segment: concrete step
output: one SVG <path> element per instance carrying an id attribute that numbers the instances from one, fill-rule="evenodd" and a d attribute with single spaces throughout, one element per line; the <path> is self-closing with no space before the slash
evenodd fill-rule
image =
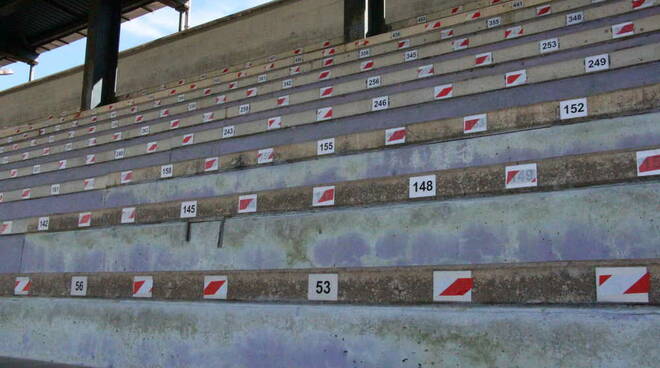
<path id="1" fill-rule="evenodd" d="M 359 152 L 354 154 L 316 159 L 316 142 L 310 142 L 309 147 L 291 146 L 291 157 L 307 152 L 310 157 L 305 161 L 281 165 L 257 167 L 256 162 L 247 169 L 225 171 L 218 174 L 183 177 L 161 180 L 159 166 L 147 171 L 149 182 L 112 188 L 100 191 L 82 191 L 82 184 L 73 181 L 62 185 L 64 193 L 74 189 L 82 192 L 19 202 L 22 188 L 12 193 L 6 191 L 7 202 L 0 205 L 5 210 L 0 216 L 0 220 L 6 220 L 57 213 L 130 206 L 181 200 L 311 185 L 325 185 L 338 182 L 380 178 L 389 176 L 413 174 L 426 171 L 460 169 L 518 161 L 530 161 L 570 155 L 648 147 L 660 141 L 660 131 L 656 122 L 660 116 L 657 112 L 646 114 L 594 120 L 575 124 L 546 126 L 537 105 L 527 109 L 520 109 L 515 115 L 504 111 L 499 117 L 492 113 L 488 124 L 496 133 L 498 122 L 507 127 L 519 116 L 521 121 L 528 119 L 532 113 L 538 116 L 541 129 L 523 130 L 502 134 L 429 144 L 415 144 L 394 149 L 385 149 L 383 131 L 377 132 L 371 136 L 359 135 L 345 141 L 342 150 Z M 423 135 L 425 131 L 444 132 L 446 122 L 440 122 L 436 125 L 422 126 L 417 130 L 411 127 L 409 132 L 413 143 L 417 134 Z M 222 160 L 222 167 L 231 167 L 230 161 L 245 164 L 255 161 L 256 151 L 253 156 L 245 155 Z M 601 103 L 604 107 L 613 100 L 622 102 L 621 98 L 615 96 L 592 101 L 591 109 L 596 113 Z M 97 178 L 99 187 L 114 181 L 118 186 L 118 178 Z M 43 177 L 36 177 L 30 184 L 37 195 Z M 631 94 L 630 104 L 640 108 L 643 103 L 633 102 L 637 97 L 653 95 L 644 94 Z M 194 161 L 190 167 L 178 168 L 179 172 L 194 172 L 199 163 Z M 277 148 L 277 155 L 286 155 L 288 150 Z M 46 185 L 42 191 L 49 195 L 51 189 Z M 462 126 L 462 119 L 455 119 L 457 127 Z M 554 115 L 554 106 L 544 110 Z"/>
<path id="2" fill-rule="evenodd" d="M 153 225 L 111 227 L 91 230 L 0 237 L 0 272 L 128 272 L 269 269 L 340 267 L 369 267 L 470 264 L 660 258 L 657 240 L 660 233 L 660 212 L 657 207 L 660 183 L 655 182 L 596 187 L 553 192 L 435 202 L 410 203 L 338 210 L 314 211 L 237 218 L 188 224 L 181 222 Z"/>
<path id="3" fill-rule="evenodd" d="M 618 368 L 624 366 L 653 367 L 660 358 L 656 335 L 660 314 L 658 307 L 601 307 L 585 308 L 563 307 L 519 307 L 499 306 L 477 307 L 424 306 L 414 307 L 389 307 L 245 304 L 181 303 L 131 301 L 112 303 L 102 300 L 32 298 L 0 300 L 0 315 L 4 316 L 1 336 L 0 355 L 44 357 L 70 363 L 101 367 L 247 367 L 256 368 L 331 367 L 335 368 L 400 367 L 406 368 L 455 366 L 479 368 L 532 366 L 542 368 L 566 367 L 585 368 L 589 367 Z"/>

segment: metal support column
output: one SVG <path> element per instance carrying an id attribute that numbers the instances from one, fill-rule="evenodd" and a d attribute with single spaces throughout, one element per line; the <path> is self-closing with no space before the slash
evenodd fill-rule
<path id="1" fill-rule="evenodd" d="M 114 102 L 115 98 L 115 85 L 121 23 L 121 0 L 91 0 L 88 33 L 86 49 L 81 108 L 85 110 Z"/>
<path id="2" fill-rule="evenodd" d="M 379 34 L 386 32 L 387 30 L 385 22 L 385 4 L 384 0 L 368 0 L 367 5 L 367 20 L 368 24 L 367 29 L 367 37 L 373 36 Z"/>
<path id="3" fill-rule="evenodd" d="M 344 41 L 349 42 L 360 39 L 365 38 L 365 20 L 366 0 L 344 0 Z"/>

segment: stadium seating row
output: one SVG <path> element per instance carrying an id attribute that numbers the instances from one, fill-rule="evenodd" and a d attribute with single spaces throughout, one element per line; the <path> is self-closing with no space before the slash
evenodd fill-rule
<path id="1" fill-rule="evenodd" d="M 574 9 L 580 6 L 585 6 L 588 2 L 578 4 L 574 1 L 571 2 L 566 1 L 557 3 L 555 12 L 559 11 L 563 11 L 566 9 Z M 429 30 L 437 30 L 437 22 L 431 25 L 433 26 L 417 27 L 417 29 L 411 29 L 410 35 L 427 32 Z M 319 58 L 317 59 L 323 58 L 323 53 L 331 53 L 339 52 L 337 46 L 318 52 L 318 55 L 308 56 L 310 59 Z M 87 116 L 91 118 L 97 114 L 97 111 L 102 111 L 102 109 L 96 109 L 89 112 L 83 112 L 77 117 L 73 117 L 72 120 L 81 117 Z M 205 88 L 210 85 L 199 82 L 192 85 L 195 89 Z M 382 42 L 391 41 L 389 38 L 378 41 L 373 40 L 371 41 L 364 41 L 369 43 L 369 45 L 374 45 Z M 589 14 L 582 13 L 579 20 L 574 22 L 580 22 L 586 19 L 591 19 Z M 248 71 L 240 71 L 236 76 L 246 77 L 252 73 Z M 218 80 L 214 78 L 207 80 L 207 83 L 215 84 L 220 82 L 224 82 L 224 80 Z M 254 75 L 263 76 L 264 69 L 254 71 Z M 130 100 L 124 102 L 127 104 L 139 103 L 140 100 Z M 407 37 L 409 34 L 403 31 L 399 31 L 400 37 Z M 233 73 L 228 76 L 227 82 L 236 79 Z M 485 29 L 488 27 L 480 22 L 477 28 L 481 29 Z M 528 19 L 537 15 L 527 14 L 523 18 Z M 115 109 L 120 107 L 121 103 L 119 104 L 113 104 L 111 108 Z M 630 4 L 625 1 L 625 7 L 628 11 L 630 8 Z M 623 1 L 616 5 L 619 8 L 623 8 Z M 341 62 L 341 58 L 339 54 L 336 58 L 338 63 Z M 154 98 L 154 96 L 149 96 L 143 101 L 146 101 Z M 165 96 L 172 91 L 165 91 Z M 508 4 L 501 4 L 496 7 L 500 7 Z M 188 87 L 183 87 L 184 91 L 188 89 Z M 481 14 L 482 18 L 486 16 L 485 14 Z M 443 26 L 451 23 L 443 23 Z M 61 118 L 60 120 L 64 121 L 67 119 Z M 291 60 L 295 61 L 295 56 Z M 294 63 L 286 65 L 295 65 Z M 267 65 L 268 68 L 272 63 Z M 318 63 L 322 64 L 322 60 Z M 304 58 L 308 57 L 306 54 Z M 612 4 L 608 4 L 610 7 Z M 36 126 L 32 128 L 37 128 Z M 286 68 L 287 72 L 288 68 Z"/>
<path id="2" fill-rule="evenodd" d="M 321 87 L 318 93 L 314 90 L 277 97 L 274 101 L 263 101 L 252 104 L 243 104 L 238 107 L 205 112 L 196 121 L 176 119 L 150 126 L 144 125 L 131 131 L 117 132 L 108 135 L 89 138 L 85 141 L 79 141 L 75 148 L 81 149 L 136 137 L 140 137 L 181 127 L 206 123 L 224 117 L 235 117 L 258 111 L 269 111 L 269 103 L 287 105 L 294 101 L 304 103 L 338 95 L 343 95 L 369 89 L 371 81 L 381 87 L 438 75 L 434 70 L 440 70 L 451 73 L 483 66 L 496 64 L 541 54 L 544 44 L 550 42 L 563 45 L 562 49 L 571 49 L 578 45 L 582 46 L 603 41 L 603 28 L 542 41 L 540 43 L 532 42 L 511 48 L 460 58 L 443 63 L 429 64 L 418 67 L 372 77 L 365 81 L 361 80 L 342 83 L 333 86 Z M 36 157 L 73 150 L 75 145 L 71 142 L 64 145 L 43 148 L 36 151 L 28 151 L 21 154 L 4 158 L 9 162 L 26 160 L 32 157 Z M 609 54 L 588 56 L 584 61 L 584 69 L 586 73 L 610 69 Z M 288 125 L 283 116 L 275 116 L 263 122 L 253 122 L 252 125 L 266 125 L 266 130 L 262 127 L 261 131 L 279 128 Z M 635 21 L 641 33 L 654 31 L 653 24 L 658 24 L 656 16 Z M 0 173 L 0 179 L 16 177 L 20 174 L 17 170 Z M 145 121 L 145 115 L 136 115 L 134 121 Z M 613 27 L 635 26 L 635 23 L 624 23 Z M 87 128 L 87 132 L 97 132 L 97 125 Z M 389 100 L 387 106 L 377 106 L 373 109 L 383 109 L 389 107 Z M 246 127 L 248 123 L 238 125 L 239 128 Z M 649 50 L 653 51 L 653 46 L 648 46 Z M 506 88 L 512 86 L 505 83 Z M 481 82 L 476 78 L 476 83 Z"/>
<path id="3" fill-rule="evenodd" d="M 581 121 L 586 118 L 593 119 L 638 113 L 660 107 L 655 99 L 649 97 L 660 95 L 660 84 L 651 86 L 620 91 L 562 102 L 558 101 L 499 111 L 486 112 L 476 115 L 412 124 L 398 128 L 360 133 L 335 137 L 321 140 L 246 151 L 215 157 L 174 162 L 170 164 L 112 173 L 96 177 L 0 193 L 3 202 L 24 200 L 75 193 L 84 191 L 105 189 L 120 185 L 129 185 L 186 176 L 202 175 L 216 172 L 261 165 L 265 162 L 272 163 L 306 160 L 321 156 L 346 154 L 403 145 L 442 141 L 469 136 L 507 132 L 523 129 L 546 127 L 551 124 Z M 207 134 L 196 134 L 202 137 L 196 141 L 194 133 L 172 139 L 181 139 L 187 145 L 211 141 Z M 583 113 L 567 114 L 561 107 L 569 106 L 570 111 L 575 103 L 580 104 L 576 109 L 584 109 Z M 511 116 L 525 116 L 524 120 L 512 121 Z M 263 155 L 267 152 L 272 152 L 272 158 Z"/>
<path id="4" fill-rule="evenodd" d="M 139 298 L 162 300 L 219 300 L 257 302 L 330 302 L 379 305 L 394 304 L 460 303 L 499 304 L 554 304 L 639 303 L 655 305 L 660 304 L 660 294 L 655 286 L 660 269 L 658 262 L 644 261 L 633 267 L 621 267 L 622 262 L 585 262 L 522 264 L 506 267 L 494 265 L 475 265 L 444 267 L 412 267 L 361 269 L 323 269 L 272 271 L 167 272 L 148 274 L 109 273 L 99 274 L 44 274 L 0 275 L 0 296 L 14 296 L 96 298 L 118 299 Z M 623 293 L 619 286 L 624 281 L 633 285 Z"/>
<path id="5" fill-rule="evenodd" d="M 596 55 L 581 59 L 568 60 L 557 64 L 543 65 L 523 70 L 512 71 L 501 76 L 490 76 L 436 86 L 429 96 L 425 89 L 400 93 L 342 105 L 325 107 L 319 109 L 270 118 L 265 121 L 261 120 L 243 123 L 236 126 L 225 126 L 221 131 L 209 130 L 198 143 L 259 133 L 284 127 L 290 127 L 359 114 L 439 100 L 528 84 L 563 78 L 595 71 L 625 67 L 642 63 L 655 61 L 658 56 L 658 44 L 652 44 L 630 49 L 619 50 L 613 53 Z M 144 145 L 129 146 L 118 150 L 90 154 L 76 159 L 56 161 L 42 165 L 12 169 L 0 172 L 0 179 L 9 179 L 29 175 L 35 175 L 44 172 L 89 165 L 104 161 L 108 161 L 157 152 L 195 143 L 194 134 L 181 135 L 162 142 L 154 141 Z M 146 126 L 148 134 L 152 131 L 159 132 L 171 130 L 173 122 Z M 197 124 L 210 122 L 214 116 L 223 114 L 224 110 L 204 113 Z M 410 79 L 416 79 L 420 71 L 435 68 L 431 66 L 402 71 L 409 74 Z M 590 67 L 593 62 L 608 64 Z M 553 73 L 554 67 L 561 65 L 560 71 Z M 138 136 L 146 130 L 142 129 L 132 135 Z M 492 52 L 485 57 L 493 57 Z"/>

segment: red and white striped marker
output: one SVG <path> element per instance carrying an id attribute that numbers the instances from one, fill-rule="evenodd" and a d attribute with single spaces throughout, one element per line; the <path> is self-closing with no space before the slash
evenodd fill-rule
<path id="1" fill-rule="evenodd" d="M 290 97 L 289 95 L 284 95 L 286 96 L 281 96 L 277 98 L 276 102 L 277 106 L 287 106 L 289 105 Z"/>
<path id="2" fill-rule="evenodd" d="M 492 52 L 489 52 L 485 53 L 479 54 L 475 56 L 475 66 L 480 66 L 491 65 L 493 61 L 493 59 Z"/>
<path id="3" fill-rule="evenodd" d="M 26 152 L 22 154 L 22 160 L 26 160 L 30 158 L 30 153 L 28 152 Z"/>
<path id="4" fill-rule="evenodd" d="M 290 67 L 290 75 L 296 75 L 302 73 L 302 67 L 298 65 L 299 66 L 296 66 Z"/>
<path id="5" fill-rule="evenodd" d="M 51 148 L 49 147 L 44 147 L 42 150 L 42 156 L 46 156 L 50 154 L 51 152 Z"/>
<path id="6" fill-rule="evenodd" d="M 406 140 L 406 127 L 399 127 L 397 128 L 387 129 L 385 132 L 385 145 L 391 145 L 404 144 Z"/>
<path id="7" fill-rule="evenodd" d="M 232 90 L 238 88 L 238 82 L 234 81 L 233 82 L 229 82 L 228 85 L 228 90 Z"/>
<path id="8" fill-rule="evenodd" d="M 325 107 L 317 110 L 317 121 L 321 121 L 328 120 L 333 118 L 333 107 Z"/>
<path id="9" fill-rule="evenodd" d="M 324 87 L 320 88 L 320 98 L 325 98 L 333 96 L 334 88 L 333 86 L 327 86 L 329 87 Z"/>
<path id="10" fill-rule="evenodd" d="M 450 14 L 454 15 L 459 13 L 461 12 L 463 7 L 461 6 L 457 6 L 459 7 L 455 7 L 451 9 Z"/>
<path id="11" fill-rule="evenodd" d="M 203 299 L 218 300 L 226 300 L 228 291 L 228 280 L 227 276 L 205 276 L 204 280 L 203 295 Z"/>
<path id="12" fill-rule="evenodd" d="M 328 67 L 334 65 L 334 57 L 329 57 L 331 58 L 327 58 L 323 59 L 322 64 L 323 67 Z"/>
<path id="13" fill-rule="evenodd" d="M 324 41 L 322 44 L 322 48 L 326 48 L 330 46 L 331 44 L 331 42 L 329 41 Z"/>
<path id="14" fill-rule="evenodd" d="M 187 134 L 182 137 L 182 140 L 181 145 L 184 146 L 190 145 L 194 144 L 194 134 L 190 133 L 192 134 Z"/>
<path id="15" fill-rule="evenodd" d="M 204 88 L 203 94 L 204 96 L 208 96 L 212 94 L 212 89 L 210 88 L 206 88 L 205 90 Z"/>
<path id="16" fill-rule="evenodd" d="M 28 277 L 16 277 L 15 282 L 14 295 L 17 296 L 26 296 L 30 294 L 31 286 L 32 286 L 31 279 Z"/>
<path id="17" fill-rule="evenodd" d="M 372 60 L 369 60 L 361 62 L 360 67 L 360 71 L 363 72 L 371 70 L 375 67 L 375 62 Z"/>
<path id="18" fill-rule="evenodd" d="M 9 173 L 10 178 L 16 178 L 18 175 L 18 170 L 16 169 L 11 169 Z"/>
<path id="19" fill-rule="evenodd" d="M 243 78 L 243 77 L 247 76 L 247 73 L 243 71 L 241 71 L 237 72 L 237 76 L 236 74 L 237 79 Z"/>
<path id="20" fill-rule="evenodd" d="M 600 267 L 596 269 L 596 279 L 597 301 L 603 303 L 649 303 L 650 281 L 651 277 L 646 267 Z"/>
<path id="21" fill-rule="evenodd" d="M 406 40 L 401 40 L 397 41 L 397 48 L 400 49 L 404 49 L 410 47 L 410 43 L 411 44 L 409 39 L 404 39 Z"/>
<path id="22" fill-rule="evenodd" d="M 31 188 L 26 188 L 22 190 L 21 195 L 21 199 L 26 200 L 31 198 Z"/>
<path id="23" fill-rule="evenodd" d="M 434 65 L 432 64 L 428 64 L 430 65 L 426 65 L 418 67 L 417 76 L 419 78 L 424 78 L 429 77 L 434 75 Z"/>
<path id="24" fill-rule="evenodd" d="M 138 107 L 136 106 L 132 106 L 130 109 L 130 113 L 136 113 L 138 111 Z"/>
<path id="25" fill-rule="evenodd" d="M 335 186 L 326 186 L 324 187 L 317 187 L 313 188 L 313 198 L 312 203 L 313 207 L 335 206 Z"/>
<path id="26" fill-rule="evenodd" d="M 0 235 L 7 235 L 11 234 L 13 225 L 13 222 L 11 221 L 5 221 L 0 224 Z"/>
<path id="27" fill-rule="evenodd" d="M 215 117 L 215 116 L 214 112 L 207 112 L 202 114 L 202 121 L 203 123 L 207 123 L 213 121 Z"/>
<path id="28" fill-rule="evenodd" d="M 3 203 L 4 201 L 4 193 L 0 192 L 0 203 Z M 0 230 L 2 227 L 2 225 L 0 225 Z"/>
<path id="29" fill-rule="evenodd" d="M 67 168 L 67 160 L 60 160 L 58 163 L 58 170 L 62 170 Z"/>
<path id="30" fill-rule="evenodd" d="M 216 96 L 215 99 L 215 103 L 218 104 L 225 104 L 227 102 L 227 98 L 226 95 L 222 95 L 220 96 Z"/>
<path id="31" fill-rule="evenodd" d="M 475 12 L 468 13 L 465 19 L 469 21 L 479 19 L 481 16 L 481 12 L 479 11 L 473 11 Z"/>
<path id="32" fill-rule="evenodd" d="M 238 213 L 253 213 L 257 211 L 257 194 L 253 194 L 251 195 L 247 195 L 239 196 L 238 203 Z"/>
<path id="33" fill-rule="evenodd" d="M 124 171 L 120 173 L 120 183 L 123 184 L 128 184 L 132 182 L 133 181 L 133 177 L 134 175 L 132 170 L 127 170 L 129 171 Z"/>
<path id="34" fill-rule="evenodd" d="M 473 133 L 482 132 L 487 130 L 487 114 L 480 114 L 476 115 L 464 117 L 464 133 L 466 134 Z"/>
<path id="35" fill-rule="evenodd" d="M 99 120 L 98 119 L 97 116 L 93 116 L 90 118 L 90 122 L 95 123 Z"/>
<path id="36" fill-rule="evenodd" d="M 144 116 L 142 115 L 138 115 L 136 116 L 135 117 L 135 123 L 139 123 L 144 121 Z"/>
<path id="37" fill-rule="evenodd" d="M 88 140 L 88 147 L 95 146 L 97 143 L 97 139 L 95 138 L 91 138 L 89 139 Z M 42 154 L 43 156 L 43 151 Z M 48 151 L 49 153 L 49 150 Z"/>
<path id="38" fill-rule="evenodd" d="M 93 190 L 95 186 L 95 179 L 93 178 L 83 179 L 83 189 L 87 191 L 88 190 Z"/>
<path id="39" fill-rule="evenodd" d="M 156 107 L 160 107 L 162 103 L 162 101 L 160 100 L 154 100 L 153 102 L 153 106 Z"/>
<path id="40" fill-rule="evenodd" d="M 329 79 L 331 75 L 331 71 L 329 70 L 324 70 L 326 71 L 322 71 L 319 73 L 318 80 L 325 80 Z"/>
<path id="41" fill-rule="evenodd" d="M 293 54 L 295 55 L 299 55 L 303 54 L 304 50 L 303 48 L 298 48 L 294 50 L 293 49 Z"/>
<path id="42" fill-rule="evenodd" d="M 433 271 L 433 301 L 438 302 L 472 302 L 473 279 L 471 271 Z"/>
<path id="43" fill-rule="evenodd" d="M 122 208 L 121 220 L 121 224 L 131 224 L 136 222 L 136 209 L 135 207 L 132 207 L 128 208 Z"/>
<path id="44" fill-rule="evenodd" d="M 79 228 L 87 227 L 91 227 L 92 216 L 91 212 L 85 212 L 79 214 L 78 225 Z"/>
<path id="45" fill-rule="evenodd" d="M 252 97 L 257 96 L 258 92 L 258 88 L 257 87 L 253 87 L 246 90 L 246 97 Z"/>
<path id="46" fill-rule="evenodd" d="M 262 149 L 258 151 L 257 156 L 257 163 L 259 164 L 263 164 L 272 163 L 274 159 L 274 149 L 272 148 L 265 148 L 267 149 Z"/>
<path id="47" fill-rule="evenodd" d="M 427 31 L 431 31 L 442 27 L 442 22 L 440 21 L 431 21 L 433 22 L 426 23 L 425 26 L 425 30 Z"/>
<path id="48" fill-rule="evenodd" d="M 511 166 L 507 166 L 505 170 L 505 185 L 506 189 L 512 189 L 534 187 L 538 186 L 537 164 L 528 164 Z"/>
<path id="49" fill-rule="evenodd" d="M 615 38 L 620 38 L 630 36 L 635 34 L 635 26 L 633 22 L 626 22 L 624 23 L 618 24 L 612 26 L 612 38 L 617 39 Z"/>
<path id="50" fill-rule="evenodd" d="M 536 16 L 538 17 L 548 15 L 552 13 L 552 8 L 550 4 L 544 4 L 546 5 L 538 6 L 536 9 Z"/>
<path id="51" fill-rule="evenodd" d="M 132 289 L 132 296 L 135 298 L 152 298 L 153 282 L 153 276 L 136 276 L 133 278 Z"/>
<path id="52" fill-rule="evenodd" d="M 522 85 L 526 83 L 527 79 L 526 70 L 520 70 L 518 71 L 510 72 L 505 74 L 505 87 L 512 87 Z"/>
<path id="53" fill-rule="evenodd" d="M 504 32 L 504 39 L 510 39 L 517 38 L 523 35 L 524 34 L 524 30 L 522 26 L 518 25 L 513 27 L 507 28 Z"/>
<path id="54" fill-rule="evenodd" d="M 467 49 L 469 46 L 469 38 L 460 38 L 462 39 L 457 39 L 452 42 L 453 50 L 456 51 Z"/>
<path id="55" fill-rule="evenodd" d="M 168 109 L 162 109 L 160 112 L 160 116 L 161 118 L 168 117 L 170 114 L 170 110 Z"/>
<path id="56" fill-rule="evenodd" d="M 218 171 L 219 167 L 219 157 L 212 157 L 210 158 L 206 158 L 204 162 L 204 172 Z"/>
<path id="57" fill-rule="evenodd" d="M 149 142 L 146 146 L 146 152 L 149 153 L 153 153 L 157 151 L 159 147 L 158 144 L 158 142 Z"/>
<path id="58" fill-rule="evenodd" d="M 450 38 L 454 36 L 454 30 L 452 29 L 445 29 L 440 31 L 440 38 L 444 40 Z"/>
<path id="59" fill-rule="evenodd" d="M 86 162 L 85 160 L 86 165 L 90 165 L 96 163 L 96 155 L 94 154 L 89 154 L 87 155 L 86 156 Z"/>
<path id="60" fill-rule="evenodd" d="M 170 121 L 170 129 L 176 129 L 180 127 L 181 123 L 182 122 L 178 119 Z"/>
<path id="61" fill-rule="evenodd" d="M 636 153 L 637 168 L 637 172 L 638 176 L 647 176 L 660 175 L 660 148 L 655 150 L 641 151 Z"/>
<path id="62" fill-rule="evenodd" d="M 434 98 L 437 100 L 445 99 L 453 97 L 453 84 L 445 84 L 447 85 L 436 86 L 434 89 Z"/>
<path id="63" fill-rule="evenodd" d="M 652 6 L 655 4 L 655 0 L 632 0 L 632 9 L 634 10 L 641 9 Z"/>
<path id="64" fill-rule="evenodd" d="M 282 128 L 282 117 L 280 116 L 276 117 L 273 117 L 268 119 L 267 122 L 267 130 L 279 129 Z"/>

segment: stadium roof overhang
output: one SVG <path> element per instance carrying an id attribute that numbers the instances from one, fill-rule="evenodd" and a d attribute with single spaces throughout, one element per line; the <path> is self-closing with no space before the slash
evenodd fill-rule
<path id="1" fill-rule="evenodd" d="M 0 0 L 0 67 L 19 61 L 31 64 L 35 64 L 39 54 L 71 43 L 79 39 L 87 37 L 88 18 L 90 11 L 91 0 Z M 171 7 L 181 12 L 186 10 L 186 0 L 107 0 L 111 1 L 121 1 L 122 11 L 122 22 L 133 19 L 167 6 Z"/>

